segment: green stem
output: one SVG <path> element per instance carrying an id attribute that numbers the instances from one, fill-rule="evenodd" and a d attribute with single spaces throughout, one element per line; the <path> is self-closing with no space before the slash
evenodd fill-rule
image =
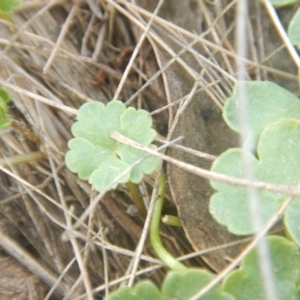
<path id="1" fill-rule="evenodd" d="M 187 269 L 183 264 L 178 261 L 166 250 L 161 241 L 159 233 L 160 222 L 162 209 L 164 201 L 165 189 L 165 177 L 161 174 L 158 193 L 158 197 L 155 203 L 154 207 L 151 221 L 150 226 L 150 235 L 151 243 L 157 255 L 170 269 L 179 271 L 183 271 Z"/>
<path id="2" fill-rule="evenodd" d="M 136 187 L 132 182 L 127 182 L 126 185 L 132 197 L 132 200 L 136 206 L 139 212 L 140 216 L 144 219 L 146 218 L 147 212 L 147 211 L 144 204 L 142 197 L 141 197 L 139 192 Z"/>

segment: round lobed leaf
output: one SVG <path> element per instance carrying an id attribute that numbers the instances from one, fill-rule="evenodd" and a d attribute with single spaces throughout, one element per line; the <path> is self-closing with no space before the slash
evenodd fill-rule
<path id="1" fill-rule="evenodd" d="M 139 141 L 139 143 L 146 146 L 150 145 L 157 135 L 156 131 L 152 127 L 152 119 L 147 111 L 143 110 L 137 110 L 130 106 L 121 116 L 121 127 L 120 129 L 123 135 L 129 137 L 135 141 Z"/>
<path id="2" fill-rule="evenodd" d="M 161 291 L 151 282 L 147 280 L 139 282 L 132 288 L 124 286 L 109 295 L 105 300 L 151 300 L 168 300 L 172 299 L 177 300 L 187 300 L 212 280 L 214 275 L 205 270 L 199 269 L 188 269 L 184 271 L 172 271 L 168 273 L 164 279 L 161 289 Z M 223 291 L 221 285 L 218 285 L 201 297 L 201 300 L 235 300 L 232 296 Z"/>
<path id="3" fill-rule="evenodd" d="M 257 150 L 258 159 L 253 154 L 241 149 L 231 149 L 225 152 L 216 159 L 212 166 L 212 171 L 238 178 L 245 178 L 244 165 L 244 161 L 248 160 L 248 165 L 251 165 L 254 177 L 256 180 L 274 183 L 290 185 L 297 185 L 300 181 L 300 158 L 299 154 L 300 144 L 300 121 L 293 119 L 284 119 L 270 124 L 265 128 L 260 137 Z M 210 211 L 216 220 L 227 227 L 230 232 L 240 235 L 246 235 L 254 233 L 253 219 L 255 216 L 251 213 L 248 192 L 245 187 L 229 185 L 211 181 L 211 185 L 217 192 L 210 198 Z M 266 224 L 278 209 L 287 196 L 282 194 L 263 190 L 254 190 L 259 208 L 256 212 L 256 217 L 260 216 L 262 223 L 262 227 Z M 300 198 L 295 198 L 291 208 L 287 209 L 284 215 L 285 223 L 288 230 L 295 241 L 300 241 L 300 232 L 299 234 L 300 220 L 297 216 L 296 219 L 293 211 L 298 205 Z"/>
<path id="4" fill-rule="evenodd" d="M 188 300 L 192 296 L 199 291 L 206 285 L 213 280 L 214 276 L 209 272 L 205 270 L 197 269 L 188 269 L 185 271 L 172 271 L 168 273 L 163 282 L 161 290 L 164 300 L 172 299 L 181 300 Z M 201 300 L 235 300 L 232 296 L 222 291 L 221 287 L 222 286 L 218 285 L 201 297 Z"/>
<path id="5" fill-rule="evenodd" d="M 295 244 L 280 236 L 270 236 L 266 238 L 269 250 L 269 257 L 271 264 L 271 270 L 273 277 L 276 296 L 278 300 L 296 300 L 299 293 L 297 289 L 297 284 L 300 274 L 300 261 L 299 250 Z M 247 300 L 251 299 L 260 300 L 264 300 L 266 299 L 264 283 L 268 280 L 261 275 L 261 261 L 259 258 L 257 249 L 254 249 L 248 254 L 242 262 L 240 269 L 232 272 L 227 276 L 223 283 L 224 291 L 225 291 L 233 295 L 237 300 Z"/>
<path id="6" fill-rule="evenodd" d="M 70 150 L 66 153 L 66 166 L 73 172 L 77 173 L 80 179 L 87 180 L 99 191 L 103 190 L 133 164 L 147 155 L 145 152 L 120 143 L 111 138 L 111 134 L 116 131 L 130 139 L 152 149 L 157 148 L 152 143 L 157 133 L 151 128 L 152 124 L 152 120 L 147 111 L 141 110 L 137 110 L 131 107 L 126 109 L 125 105 L 120 101 L 114 100 L 105 105 L 99 102 L 90 102 L 81 106 L 78 112 L 77 121 L 72 127 L 72 132 L 75 138 L 69 141 L 69 146 Z M 151 174 L 157 167 L 160 160 L 156 157 L 150 156 L 134 167 L 123 176 L 116 181 L 112 188 L 116 187 L 118 183 L 123 183 L 129 181 L 136 183 L 140 182 L 145 174 Z"/>
<path id="7" fill-rule="evenodd" d="M 248 131 L 246 133 L 248 137 L 248 142 L 254 149 L 256 148 L 258 139 L 262 131 L 267 124 L 275 122 L 282 118 L 291 118 L 300 119 L 300 101 L 296 96 L 285 89 L 271 82 L 265 81 L 241 81 L 236 83 L 231 97 L 227 99 L 224 108 L 223 116 L 227 124 L 235 131 L 239 133 L 242 132 L 239 107 L 241 106 L 240 92 L 245 92 L 245 98 L 243 95 L 243 99 L 246 99 Z"/>

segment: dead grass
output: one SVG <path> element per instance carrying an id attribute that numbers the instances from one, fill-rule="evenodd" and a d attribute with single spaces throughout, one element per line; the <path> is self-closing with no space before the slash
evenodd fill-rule
<path id="1" fill-rule="evenodd" d="M 0 152 L 3 159 L 39 151 L 47 154 L 45 159 L 16 165 L 9 161 L 1 165 L 0 206 L 0 236 L 3 252 L 0 264 L 2 271 L 0 277 L 0 299 L 99 299 L 122 283 L 137 281 L 143 278 L 149 278 L 160 285 L 165 270 L 155 256 L 146 237 L 148 223 L 136 215 L 131 216 L 127 212 L 132 210 L 130 196 L 123 186 L 114 191 L 106 194 L 95 208 L 90 212 L 85 224 L 74 230 L 73 225 L 97 196 L 86 182 L 81 181 L 64 166 L 64 154 L 67 149 L 67 142 L 71 137 L 70 128 L 75 119 L 77 108 L 86 101 L 97 100 L 106 103 L 115 97 L 131 105 L 153 112 L 155 127 L 164 140 L 170 140 L 180 114 L 184 114 L 184 108 L 201 90 L 219 109 L 230 93 L 236 77 L 234 29 L 235 30 L 235 2 L 217 1 L 213 5 L 201 0 L 194 8 L 191 1 L 188 7 L 180 1 L 157 8 L 159 17 L 155 17 L 155 3 L 148 3 L 121 0 L 117 2 L 106 1 L 77 1 L 26 1 L 12 16 L 14 24 L 0 19 L 0 85 L 8 88 L 13 100 L 9 113 L 20 126 L 35 137 L 34 141 L 25 138 L 14 127 L 0 133 Z M 250 8 L 252 14 L 247 29 L 249 40 L 249 56 L 245 61 L 249 79 L 261 80 L 271 78 L 294 92 L 297 88 L 295 65 L 283 48 L 281 40 L 275 31 L 273 36 L 266 32 L 272 21 L 267 16 L 264 7 L 257 3 Z M 194 253 L 182 229 L 162 228 L 165 246 L 176 256 Z M 139 187 L 149 206 L 149 220 L 156 190 L 155 177 L 150 177 Z M 169 192 L 165 212 L 177 213 Z M 188 265 L 201 266 L 203 260 L 197 257 L 187 261 Z M 201 13 L 198 20 L 189 16 L 192 10 L 196 14 Z M 286 58 L 284 62 L 277 59 L 283 54 Z M 283 11 L 284 17 L 290 11 Z M 17 274 L 12 280 L 10 274 Z M 144 10 L 142 4 L 151 12 Z"/>

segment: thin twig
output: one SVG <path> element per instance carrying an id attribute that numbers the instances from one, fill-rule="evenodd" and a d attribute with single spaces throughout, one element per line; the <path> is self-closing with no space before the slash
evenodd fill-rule
<path id="1" fill-rule="evenodd" d="M 28 96 L 28 97 L 39 101 L 47 105 L 63 111 L 72 115 L 76 115 L 77 114 L 77 110 L 68 106 L 52 101 L 46 98 L 26 90 L 19 87 L 15 85 L 8 83 L 5 81 L 1 79 L 0 80 L 0 85 L 8 88 L 21 94 Z"/>
<path id="2" fill-rule="evenodd" d="M 5 250 L 6 252 L 17 260 L 31 272 L 36 275 L 44 281 L 50 287 L 54 285 L 57 279 L 57 275 L 51 271 L 46 269 L 46 267 L 39 264 L 37 260 L 36 260 L 30 255 L 26 252 L 10 237 L 0 231 L 0 244 L 1 248 Z M 61 296 L 64 294 L 64 288 L 60 285 L 56 288 L 55 292 Z"/>
<path id="3" fill-rule="evenodd" d="M 76 5 L 73 5 L 73 6 L 66 20 L 58 37 L 57 41 L 53 50 L 45 65 L 43 69 L 43 73 L 46 74 L 49 69 L 63 41 L 64 40 L 67 33 L 70 25 L 74 17 L 77 10 Z"/>
<path id="4" fill-rule="evenodd" d="M 263 2 L 270 16 L 270 17 L 274 24 L 280 36 L 292 58 L 298 69 L 300 70 L 300 58 L 298 54 L 287 35 L 285 29 L 284 29 L 280 20 L 273 6 L 269 0 L 263 0 Z"/>
<path id="5" fill-rule="evenodd" d="M 254 181 L 245 179 L 241 179 L 229 176 L 197 167 L 192 165 L 162 154 L 157 151 L 153 150 L 135 142 L 122 135 L 117 132 L 113 132 L 111 137 L 122 143 L 129 145 L 133 147 L 144 151 L 152 155 L 157 156 L 170 163 L 174 164 L 180 168 L 199 176 L 212 180 L 224 183 L 235 185 L 250 187 L 254 187 L 260 189 L 264 189 L 289 195 L 294 196 L 300 196 L 300 191 L 299 187 L 278 184 L 274 184 L 266 182 L 258 181 Z"/>
<path id="6" fill-rule="evenodd" d="M 140 39 L 133 52 L 124 72 L 120 82 L 113 98 L 114 99 L 118 99 L 119 96 L 125 82 L 132 67 L 132 65 L 139 52 L 140 48 L 142 45 L 155 18 L 159 10 L 164 2 L 164 0 L 160 0 L 156 7 L 154 12 L 151 17 Z"/>

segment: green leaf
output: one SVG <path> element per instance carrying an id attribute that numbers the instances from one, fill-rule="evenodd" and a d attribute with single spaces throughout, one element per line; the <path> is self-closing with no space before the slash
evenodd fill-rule
<path id="1" fill-rule="evenodd" d="M 7 13 L 10 12 L 16 8 L 20 5 L 20 0 L 0 0 L 0 11 L 7 12 Z"/>
<path id="2" fill-rule="evenodd" d="M 298 8 L 295 14 L 289 24 L 288 29 L 288 36 L 294 46 L 295 45 L 299 50 L 300 48 L 300 8 Z"/>
<path id="3" fill-rule="evenodd" d="M 0 97 L 1 101 L 2 101 L 6 104 L 8 104 L 9 103 L 11 99 L 10 100 L 10 96 L 8 92 L 5 88 L 0 88 Z"/>
<path id="4" fill-rule="evenodd" d="M 279 7 L 292 4 L 297 2 L 300 0 L 270 0 L 270 1 L 272 4 L 273 5 L 277 7 Z"/>
<path id="5" fill-rule="evenodd" d="M 13 121 L 12 119 L 8 118 L 4 118 L 0 120 L 0 130 L 5 129 L 5 128 L 10 126 Z"/>
<path id="6" fill-rule="evenodd" d="M 10 96 L 8 92 L 4 88 L 0 88 L 0 120 L 5 117 L 5 113 L 6 114 L 8 109 L 7 104 L 8 104 L 10 100 Z"/>
<path id="7" fill-rule="evenodd" d="M 213 280 L 214 276 L 209 272 L 205 270 L 197 269 L 188 269 L 185 271 L 173 271 L 168 273 L 164 280 L 162 287 L 162 291 L 163 299 L 167 300 L 169 299 L 184 300 L 188 300 L 192 296 L 199 291 L 206 285 Z M 220 285 L 218 285 L 208 292 L 208 293 L 201 297 L 201 300 L 233 300 L 234 298 L 230 295 L 222 291 Z"/>
<path id="8" fill-rule="evenodd" d="M 278 300 L 297 300 L 297 283 L 299 279 L 300 271 L 299 273 L 300 262 L 299 251 L 295 244 L 282 237 L 276 236 L 270 236 L 266 238 L 268 244 L 271 264 L 271 270 Z M 239 300 L 247 300 L 251 299 L 260 300 L 265 300 L 266 296 L 264 290 L 264 283 L 266 283 L 266 279 L 262 275 L 260 269 L 262 263 L 259 258 L 257 249 L 253 249 L 243 261 L 239 270 L 234 271 L 227 276 L 223 283 L 224 290 L 232 295 Z"/>
<path id="9" fill-rule="evenodd" d="M 149 280 L 139 282 L 132 288 L 124 286 L 109 295 L 105 300 L 182 300 L 187 300 L 212 280 L 214 277 L 211 273 L 205 270 L 197 269 L 188 269 L 185 271 L 172 271 L 167 274 L 164 280 L 160 292 L 158 289 L 153 283 L 148 281 Z M 201 298 L 201 300 L 235 300 L 232 296 L 223 291 L 220 285 L 217 285 Z"/>
<path id="10" fill-rule="evenodd" d="M 0 119 L 4 118 L 7 112 L 8 108 L 7 109 L 7 105 L 3 100 L 2 102 L 2 98 L 0 98 Z"/>
<path id="11" fill-rule="evenodd" d="M 157 157 L 151 156 L 150 157 L 143 161 L 138 165 L 139 166 L 132 169 L 130 176 L 130 181 L 134 183 L 140 183 L 143 177 L 143 174 L 152 174 L 157 167 L 158 160 Z M 132 147 L 128 146 L 124 146 L 124 147 L 120 149 L 119 154 L 122 160 L 130 165 L 132 164 L 140 158 L 145 156 L 145 152 L 142 151 L 137 149 L 133 149 Z M 153 145 L 148 146 L 153 150 L 155 150 L 157 146 Z"/>
<path id="12" fill-rule="evenodd" d="M 242 129 L 239 107 L 241 106 L 240 97 L 240 93 L 245 92 L 242 96 L 247 100 L 246 109 L 247 107 L 247 116 L 248 132 L 245 133 L 248 137 L 248 142 L 251 146 L 256 147 L 258 139 L 262 131 L 267 124 L 275 122 L 282 118 L 291 118 L 300 119 L 300 101 L 295 95 L 284 89 L 274 83 L 266 81 L 265 82 L 259 81 L 251 81 L 243 82 L 237 82 L 234 88 L 232 97 L 228 98 L 225 104 L 223 116 L 228 125 L 235 131 L 241 133 Z"/>
<path id="13" fill-rule="evenodd" d="M 120 124 L 121 128 L 121 131 L 124 136 L 130 136 L 131 139 L 135 141 L 139 141 L 139 143 L 146 146 L 150 144 L 154 140 L 157 135 L 156 131 L 151 128 L 152 124 L 152 119 L 147 111 L 143 110 L 137 110 L 130 106 L 121 116 Z"/>
<path id="14" fill-rule="evenodd" d="M 300 145 L 300 121 L 293 119 L 282 119 L 277 122 L 269 124 L 264 130 L 260 137 L 257 150 L 258 159 L 251 153 L 241 149 L 231 149 L 225 152 L 216 159 L 212 166 L 212 171 L 238 178 L 245 178 L 244 164 L 243 163 L 246 159 L 253 170 L 253 175 L 256 180 L 274 183 L 290 185 L 297 185 L 300 181 L 300 157 L 299 153 Z M 216 220 L 227 227 L 229 231 L 235 234 L 244 235 L 251 234 L 255 232 L 252 222 L 254 217 L 251 213 L 247 189 L 240 186 L 234 186 L 211 181 L 211 185 L 217 192 L 210 198 L 210 211 Z M 278 209 L 287 196 L 282 194 L 263 190 L 255 190 L 260 208 L 256 213 L 260 215 L 264 226 L 270 219 Z M 300 240 L 299 236 L 300 220 L 299 216 L 295 218 L 290 208 L 286 210 L 284 217 L 287 229 L 296 240 Z M 298 206 L 299 198 L 295 198 L 293 206 Z"/>
<path id="15" fill-rule="evenodd" d="M 99 102 L 90 102 L 81 106 L 78 112 L 77 122 L 72 125 L 72 132 L 75 138 L 69 141 L 69 150 L 65 158 L 67 167 L 73 172 L 78 173 L 79 179 L 88 180 L 94 186 L 96 190 L 101 191 L 117 177 L 134 163 L 147 155 L 144 151 L 138 150 L 118 142 L 111 137 L 111 134 L 116 131 L 125 136 L 139 143 L 152 149 L 156 148 L 152 143 L 157 133 L 151 128 L 152 124 L 152 119 L 146 111 L 142 110 L 137 110 L 131 107 L 126 109 L 125 105 L 120 101 L 114 100 L 105 105 Z M 117 181 L 113 188 L 119 183 L 131 181 L 135 183 L 139 183 L 145 174 L 151 174 L 157 167 L 159 163 L 159 159 L 155 157 L 151 156 L 136 166 L 129 172 Z"/>
<path id="16" fill-rule="evenodd" d="M 148 281 L 143 281 L 139 283 L 138 283 L 132 288 L 125 286 L 122 287 L 112 293 L 107 297 L 106 296 L 105 300 L 161 300 L 162 298 L 159 290 L 158 289 L 152 282 Z"/>
<path id="17" fill-rule="evenodd" d="M 6 118 L 6 114 L 8 110 L 7 104 L 10 102 L 10 96 L 6 89 L 2 88 L 0 88 L 0 130 L 1 130 L 11 125 L 11 124 L 13 120 L 9 118 Z"/>

